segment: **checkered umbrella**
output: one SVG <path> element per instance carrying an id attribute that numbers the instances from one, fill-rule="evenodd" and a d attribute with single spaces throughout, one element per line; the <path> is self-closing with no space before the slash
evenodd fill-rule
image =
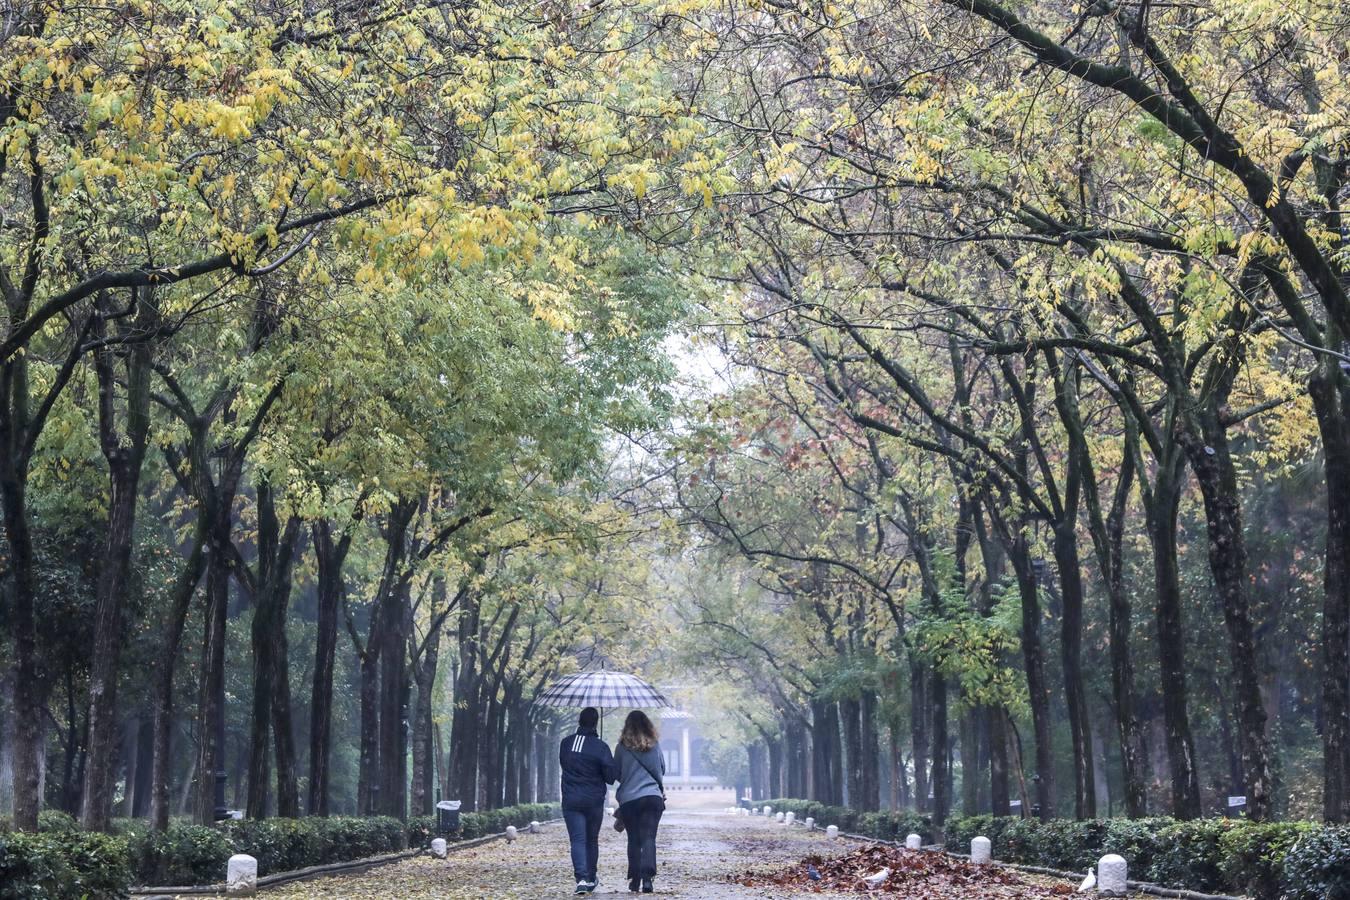
<path id="1" fill-rule="evenodd" d="M 570 675 L 556 682 L 536 696 L 535 702 L 542 705 L 558 707 L 635 708 L 673 708 L 674 704 L 656 688 L 636 676 L 614 671 L 601 670 Z"/>

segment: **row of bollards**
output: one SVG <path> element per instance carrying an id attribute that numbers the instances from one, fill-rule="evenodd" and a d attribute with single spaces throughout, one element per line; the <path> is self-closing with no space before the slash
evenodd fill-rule
<path id="1" fill-rule="evenodd" d="M 227 864 L 226 895 L 233 897 L 251 897 L 257 895 L 258 863 L 255 857 L 245 854 L 237 854 L 230 857 Z M 448 855 L 448 845 L 446 839 L 438 837 L 432 840 L 429 848 L 432 855 L 439 859 L 445 859 Z M 503 834 L 508 843 L 515 841 L 518 836 L 518 829 L 514 826 L 508 825 Z M 537 834 L 543 829 L 538 821 L 531 821 L 526 829 L 526 833 Z"/>
<path id="2" fill-rule="evenodd" d="M 1124 858 L 1116 854 L 1107 854 L 1099 860 L 1094 874 L 1091 869 L 1079 892 L 1085 892 L 1094 889 L 1099 896 L 1127 896 L 1128 865 Z M 774 817 L 777 822 L 790 826 L 796 824 L 794 812 L 779 812 L 775 815 L 772 806 L 760 807 L 727 807 L 726 812 L 733 815 Z M 976 836 L 970 843 L 970 859 L 973 864 L 983 865 L 992 863 L 992 842 L 986 836 Z M 907 850 L 919 850 L 923 847 L 921 835 L 910 833 L 903 844 Z M 836 839 L 840 832 L 836 825 L 828 825 L 825 830 L 828 839 Z M 815 819 L 807 816 L 800 824 L 810 830 L 815 830 Z"/>

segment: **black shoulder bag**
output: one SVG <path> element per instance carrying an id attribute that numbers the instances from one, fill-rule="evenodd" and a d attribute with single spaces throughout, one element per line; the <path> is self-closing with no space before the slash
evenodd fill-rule
<path id="1" fill-rule="evenodd" d="M 661 797 L 664 804 L 666 797 L 662 777 L 651 770 L 643 760 L 626 747 L 621 744 L 623 750 L 633 756 L 635 760 L 639 763 L 656 782 L 661 792 Z M 614 813 L 614 822 L 613 826 L 615 831 L 620 833 L 624 832 L 626 828 L 626 824 L 620 813 L 620 809 L 617 806 Z"/>

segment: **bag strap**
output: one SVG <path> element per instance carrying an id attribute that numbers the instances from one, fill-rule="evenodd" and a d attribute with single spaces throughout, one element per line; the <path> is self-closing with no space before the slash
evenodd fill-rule
<path id="1" fill-rule="evenodd" d="M 625 751 L 634 758 L 655 781 L 663 796 L 665 791 L 661 776 L 652 771 L 652 770 L 641 757 L 631 751 L 628 747 L 624 746 Z"/>

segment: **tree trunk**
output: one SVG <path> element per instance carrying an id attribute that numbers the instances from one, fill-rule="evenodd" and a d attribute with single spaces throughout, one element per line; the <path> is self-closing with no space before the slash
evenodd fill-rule
<path id="1" fill-rule="evenodd" d="M 909 662 L 911 695 L 910 714 L 912 754 L 912 764 L 914 775 L 914 810 L 921 812 L 928 810 L 929 786 L 928 774 L 929 752 L 929 707 L 927 687 L 931 677 L 911 649 Z"/>
<path id="2" fill-rule="evenodd" d="M 865 689 L 861 697 L 862 737 L 861 754 L 858 763 L 863 771 L 860 781 L 862 796 L 859 808 L 865 811 L 874 811 L 880 809 L 880 779 L 878 740 L 878 714 L 876 693 Z"/>
<path id="3" fill-rule="evenodd" d="M 949 742 L 947 688 L 946 678 L 935 669 L 931 674 L 930 693 L 933 726 L 932 737 L 932 756 L 933 760 L 931 786 L 933 792 L 932 821 L 937 830 L 943 829 L 950 806 L 951 762 Z"/>
<path id="4" fill-rule="evenodd" d="M 433 693 L 437 672 L 439 656 L 440 628 L 434 628 L 427 638 L 421 661 L 415 671 L 416 703 L 413 715 L 413 737 L 412 742 L 413 758 L 411 814 L 424 816 L 433 814 L 434 800 L 434 761 L 436 756 L 433 744 Z M 444 597 L 444 579 L 437 576 L 440 585 L 439 594 Z"/>
<path id="5" fill-rule="evenodd" d="M 1033 777 L 1040 818 L 1047 821 L 1055 815 L 1054 765 L 1049 700 L 1045 671 L 1044 652 L 1039 631 L 1041 611 L 1037 584 L 1024 534 L 1019 529 L 1008 549 L 1016 576 L 1021 600 L 1021 639 L 1036 748 L 1035 753 L 1036 771 Z"/>
<path id="6" fill-rule="evenodd" d="M 480 598 L 474 591 L 464 597 L 458 625 L 458 641 L 459 663 L 455 684 L 450 741 L 449 770 L 450 788 L 462 803 L 465 810 L 475 810 L 478 790 L 477 773 L 481 689 L 478 662 L 479 658 L 478 637 L 481 614 Z"/>
<path id="7" fill-rule="evenodd" d="M 216 821 L 217 812 L 223 805 L 223 798 L 218 792 L 224 787 L 225 773 L 224 710 L 220 698 L 224 695 L 226 633 L 227 627 L 230 573 L 227 553 L 230 540 L 230 513 L 227 505 L 223 511 L 218 507 L 211 525 L 206 572 L 207 583 L 201 677 L 199 683 L 198 712 L 199 749 L 197 767 L 197 785 L 194 817 L 197 824 L 210 824 Z"/>
<path id="8" fill-rule="evenodd" d="M 113 774 L 109 767 L 116 730 L 119 653 L 122 641 L 122 612 L 131 583 L 130 574 L 138 493 L 149 428 L 151 344 L 147 340 L 133 344 L 127 361 L 126 420 L 124 434 L 117 426 L 115 358 L 111 344 L 94 353 L 97 378 L 100 445 L 109 468 L 109 500 L 104 553 L 97 586 L 93 639 L 90 661 L 88 764 L 86 768 L 82 796 L 82 825 L 86 830 L 107 831 L 111 812 Z M 152 289 L 133 289 L 137 328 L 151 327 L 155 316 Z M 95 334 L 103 333 L 101 323 Z"/>
<path id="9" fill-rule="evenodd" d="M 846 777 L 846 795 L 843 799 L 843 805 L 856 809 L 865 809 L 862 789 L 861 738 L 860 702 L 852 697 L 838 700 L 838 709 L 842 724 Z"/>
<path id="10" fill-rule="evenodd" d="M 1061 653 L 1072 748 L 1075 783 L 1075 819 L 1095 818 L 1096 814 L 1095 781 L 1085 685 L 1082 669 L 1082 625 L 1084 596 L 1076 533 L 1076 516 L 1070 516 L 1067 511 L 1070 506 L 1066 500 L 1066 517 L 1056 525 L 1053 542 L 1060 583 L 1063 612 L 1061 619 Z"/>
<path id="11" fill-rule="evenodd" d="M 314 523 L 311 530 L 316 560 L 317 598 L 318 605 L 310 719 L 308 814 L 325 817 L 330 813 L 330 766 L 332 727 L 333 686 L 339 615 L 344 588 L 342 572 L 351 543 L 350 529 L 335 541 L 331 523 L 325 519 Z"/>
<path id="12" fill-rule="evenodd" d="M 1323 667 L 1321 697 L 1323 726 L 1323 816 L 1326 823 L 1350 822 L 1350 382 L 1340 371 L 1337 360 L 1327 358 L 1309 384 L 1322 438 L 1327 494 L 1327 530 L 1321 646 Z"/>
<path id="13" fill-rule="evenodd" d="M 151 827 L 159 832 L 168 829 L 170 814 L 169 782 L 172 768 L 171 735 L 173 722 L 174 675 L 191 602 L 205 565 L 206 516 L 199 510 L 190 549 L 171 593 L 170 608 L 164 631 L 163 645 L 155 668 L 153 692 L 153 746 L 150 809 Z"/>
<path id="14" fill-rule="evenodd" d="M 1194 819 L 1202 814 L 1194 743 L 1188 717 L 1188 693 L 1177 550 L 1177 522 L 1182 464 L 1175 445 L 1170 441 L 1157 465 L 1154 485 L 1151 491 L 1145 490 L 1141 480 L 1141 492 L 1145 497 L 1146 518 L 1154 560 L 1159 666 L 1167 747 L 1171 780 L 1172 815 L 1179 819 Z"/>
<path id="15" fill-rule="evenodd" d="M 1255 647 L 1247 597 L 1247 563 L 1236 474 L 1225 430 L 1215 405 L 1223 397 L 1219 394 L 1201 413 L 1203 443 L 1188 439 L 1184 444 L 1204 500 L 1209 538 L 1209 560 L 1228 632 L 1234 687 L 1240 719 L 1239 739 L 1245 778 L 1248 816 L 1255 821 L 1265 821 L 1272 813 L 1273 785 L 1266 715 L 1261 696 L 1261 667 Z"/>
<path id="16" fill-rule="evenodd" d="M 833 714 L 833 704 L 813 698 L 811 702 L 812 720 L 812 774 L 810 799 L 834 806 L 839 802 L 832 792 L 834 783 L 831 772 L 834 764 L 832 757 L 834 743 L 831 739 L 831 730 L 837 737 L 838 727 L 837 717 Z"/>

